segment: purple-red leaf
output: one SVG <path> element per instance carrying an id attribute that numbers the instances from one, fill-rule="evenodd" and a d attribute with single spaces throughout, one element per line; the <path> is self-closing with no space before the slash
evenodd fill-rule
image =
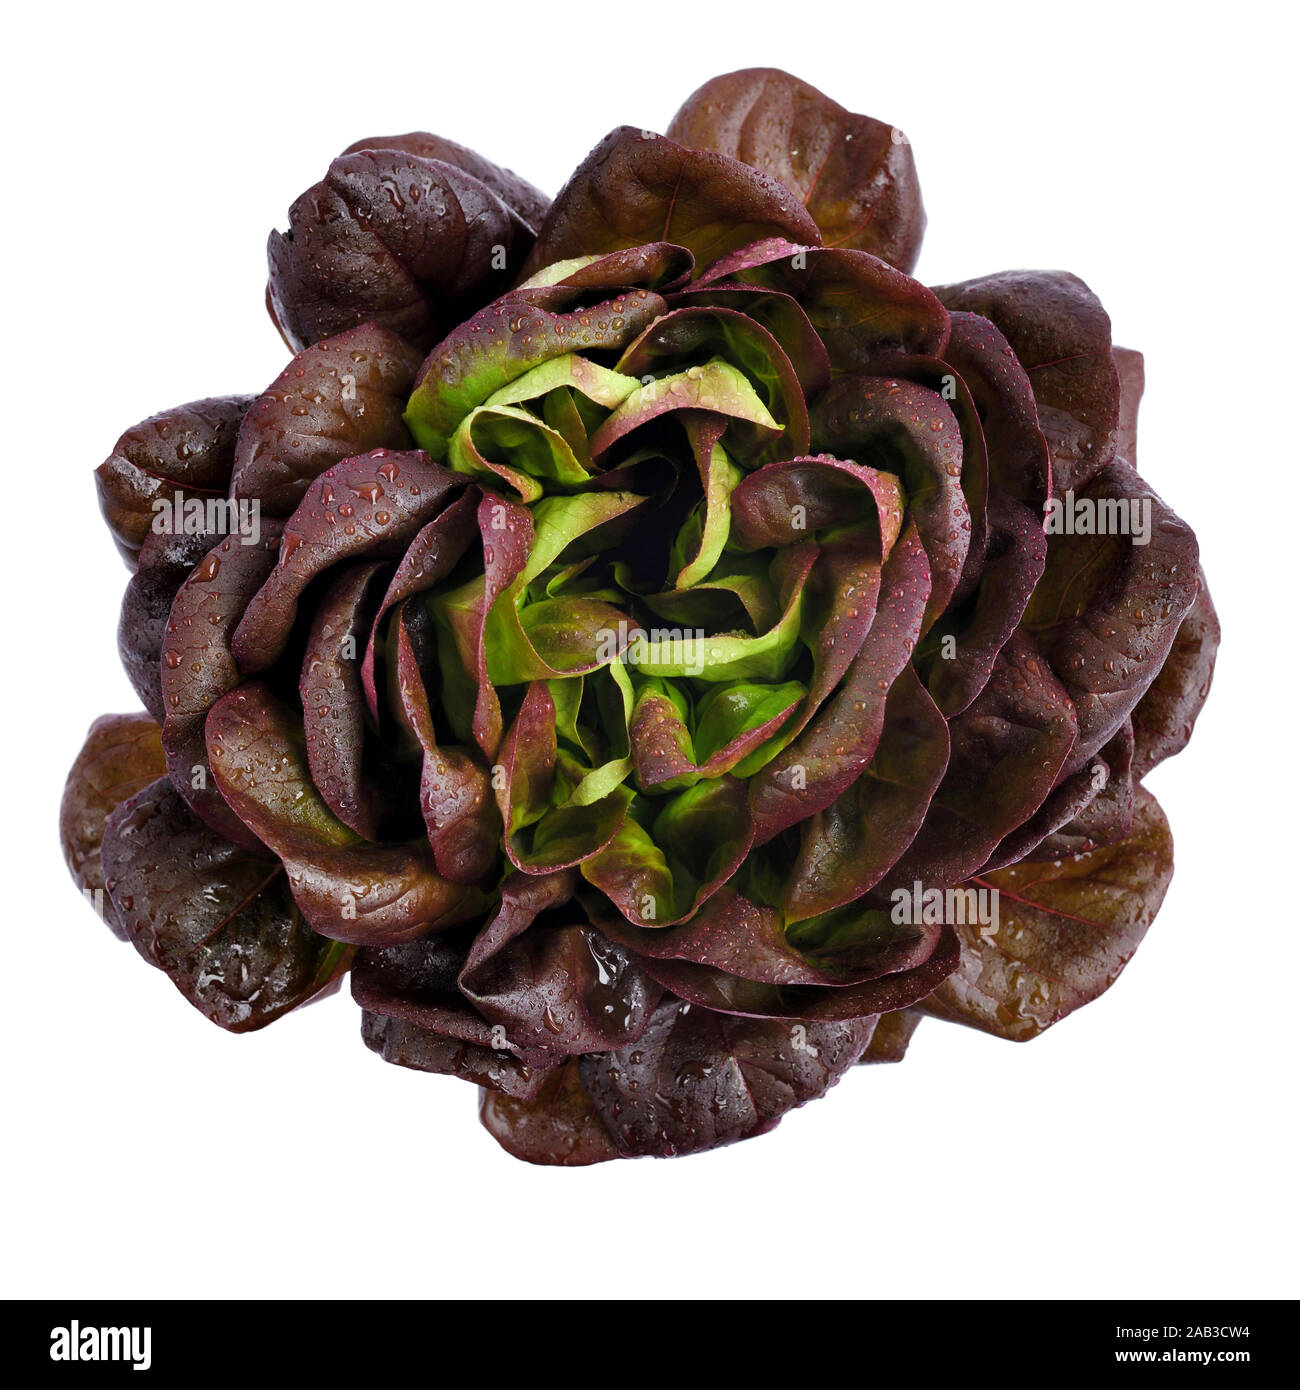
<path id="1" fill-rule="evenodd" d="M 259 543 L 248 547 L 230 536 L 219 542 L 182 583 L 170 607 L 162 639 L 161 663 L 155 657 L 155 670 L 161 679 L 161 701 L 164 714 L 162 737 L 168 772 L 176 789 L 197 816 L 227 838 L 252 849 L 261 844 L 226 803 L 211 775 L 204 734 L 206 713 L 217 700 L 240 684 L 242 677 L 230 649 L 231 637 L 253 595 L 273 570 L 278 554 L 281 523 L 268 519 Z"/>
<path id="2" fill-rule="evenodd" d="M 1023 636 L 1017 636 L 1000 652 L 986 687 L 964 712 L 950 721 L 951 752 L 944 777 L 936 790 L 921 830 L 876 892 L 895 887 L 910 888 L 915 879 L 927 885 L 954 885 L 980 868 L 1003 837 L 1034 814 L 1048 796 L 1077 741 L 1078 725 L 1069 697 L 1041 654 Z"/>
<path id="3" fill-rule="evenodd" d="M 1120 843 L 1082 855 L 1054 861 L 1025 861 L 972 881 L 976 886 L 999 891 L 998 931 L 981 933 L 978 927 L 957 927 L 962 940 L 961 967 L 921 1005 L 922 1012 L 1014 1040 L 1030 1039 L 1109 988 L 1133 954 L 1162 902 L 1173 872 L 1173 846 L 1167 822 L 1153 796 L 1139 788 L 1132 835 Z"/>
<path id="4" fill-rule="evenodd" d="M 345 969 L 351 952 L 309 930 L 289 895 L 281 865 L 231 844 L 194 817 L 166 778 L 161 778 L 120 806 L 109 819 L 104 838 L 103 866 L 115 909 L 128 936 L 143 956 L 167 974 L 185 998 L 209 1019 L 231 1032 L 259 1029 L 319 993 Z"/>
<path id="5" fill-rule="evenodd" d="M 712 78 L 687 99 L 666 132 L 681 144 L 730 156 L 775 177 L 797 194 L 815 220 L 826 245 L 867 251 L 908 272 L 916 262 L 926 222 L 911 147 L 900 131 L 877 120 L 850 112 L 814 87 L 776 68 L 751 68 Z"/>
<path id="6" fill-rule="evenodd" d="M 669 1156 L 704 1151 L 772 1130 L 787 1112 L 826 1092 L 858 1060 L 869 1040 L 874 1021 L 868 1018 L 835 1023 L 788 1024 L 775 1021 L 724 1017 L 670 997 L 660 1006 L 646 1033 L 632 1046 L 582 1059 L 579 1070 L 582 1086 L 622 1156 Z"/>
<path id="7" fill-rule="evenodd" d="M 1135 739 L 1134 776 L 1141 779 L 1158 763 L 1182 750 L 1190 738 L 1197 718 L 1210 690 L 1221 630 L 1203 573 L 1198 567 L 1196 597 L 1179 626 L 1168 655 L 1156 677 L 1134 709 L 1132 719 Z"/>
<path id="8" fill-rule="evenodd" d="M 341 570 L 316 607 L 305 651 L 299 685 L 310 777 L 336 816 L 365 839 L 378 840 L 385 799 L 379 785 L 364 766 L 366 700 L 361 677 L 361 659 L 365 648 L 372 606 L 367 598 L 380 565 L 357 564 Z"/>
<path id="9" fill-rule="evenodd" d="M 992 321 L 1005 336 L 1032 383 L 1040 422 L 1051 448 L 1056 488 L 1081 487 L 1114 456 L 1119 423 L 1120 386 L 1112 351 L 1110 321 L 1099 300 L 1079 278 L 1061 271 L 1011 271 L 937 288 L 936 293 L 949 309 L 971 312 Z"/>
<path id="10" fill-rule="evenodd" d="M 303 734 L 292 713 L 260 682 L 251 682 L 223 697 L 211 709 L 206 724 L 209 759 L 221 793 L 244 822 L 284 862 L 294 899 L 315 931 L 339 940 L 364 945 L 394 945 L 476 917 L 484 912 L 488 901 L 480 889 L 448 882 L 439 875 L 427 840 L 404 844 L 368 844 L 336 817 L 310 779 Z"/>
<path id="11" fill-rule="evenodd" d="M 844 371 L 862 370 L 883 353 L 900 352 L 942 356 L 949 336 L 949 314 L 933 292 L 876 256 L 860 251 L 802 245 L 775 237 L 746 246 L 715 264 L 697 283 L 704 287 L 734 280 L 781 291 L 798 302 L 824 342 L 832 368 Z"/>
<path id="12" fill-rule="evenodd" d="M 156 518 L 155 502 L 171 503 L 177 490 L 194 499 L 223 498 L 229 486 L 239 425 L 253 398 L 244 395 L 200 400 L 159 413 L 132 427 L 120 437 L 108 459 L 95 471 L 101 511 L 127 564 L 134 569 L 139 550 Z"/>
<path id="13" fill-rule="evenodd" d="M 450 163 L 391 148 L 366 148 L 334 159 L 326 178 L 302 194 L 289 209 L 289 232 L 272 231 L 268 243 L 268 308 L 285 341 L 296 351 L 367 322 L 378 323 L 426 351 L 444 330 L 507 288 L 533 240 L 530 227 L 484 181 Z"/>
<path id="14" fill-rule="evenodd" d="M 501 819 L 492 795 L 489 769 L 467 749 L 438 745 L 423 670 L 432 664 L 428 637 L 405 602 L 390 629 L 390 640 L 397 643 L 396 672 L 399 702 L 406 722 L 422 751 L 420 804 L 439 873 L 451 882 L 470 884 L 485 880 L 495 868 L 500 850 Z"/>
<path id="15" fill-rule="evenodd" d="M 550 202 L 546 195 L 511 170 L 497 165 L 474 151 L 455 142 L 428 132 L 410 132 L 392 136 L 368 137 L 354 142 L 341 152 L 345 156 L 370 151 L 396 151 L 452 165 L 479 180 L 515 211 L 534 233 L 540 226 Z"/>
<path id="16" fill-rule="evenodd" d="M 689 249 L 698 267 L 706 267 L 739 247 L 762 238 L 779 237 L 815 245 L 821 241 L 817 225 L 792 191 L 770 176 L 723 155 L 694 150 L 649 131 L 620 126 L 603 139 L 576 170 L 553 203 L 526 264 L 525 276 L 555 261 L 666 240 Z"/>
<path id="17" fill-rule="evenodd" d="M 480 1117 L 482 1124 L 508 1153 L 525 1161 L 548 1166 L 584 1166 L 621 1157 L 582 1084 L 577 1057 L 548 1073 L 534 1096 L 522 1098 L 484 1087 L 480 1093 Z"/>
<path id="18" fill-rule="evenodd" d="M 169 614 L 176 595 L 193 570 L 219 538 L 206 532 L 196 534 L 149 532 L 138 554 L 138 565 L 123 594 L 118 630 L 118 652 L 125 672 L 145 708 L 160 724 L 165 716 L 166 706 L 161 686 L 160 663 L 169 630 Z"/>
<path id="19" fill-rule="evenodd" d="M 105 886 L 100 849 L 107 820 L 116 807 L 159 778 L 165 770 L 159 727 L 146 713 L 104 715 L 95 720 L 66 780 L 59 813 L 60 839 L 66 864 L 79 889 L 97 909 L 116 936 L 127 938 L 104 896 Z"/>
<path id="20" fill-rule="evenodd" d="M 357 557 L 380 559 L 400 555 L 422 526 L 462 488 L 465 480 L 434 464 L 421 451 L 391 452 L 383 449 L 341 461 L 316 478 L 283 529 L 277 566 L 250 602 L 230 644 L 242 671 L 252 676 L 268 669 L 284 653 L 298 610 L 298 601 L 310 582 L 335 564 Z"/>
<path id="21" fill-rule="evenodd" d="M 896 1063 L 902 1061 L 907 1051 L 912 1036 L 921 1021 L 921 1016 L 916 1010 L 908 1009 L 890 1012 L 878 1017 L 875 1028 L 868 1046 L 859 1059 L 859 1064 Z"/>
<path id="22" fill-rule="evenodd" d="M 1025 613 L 1021 628 L 1044 654 L 1064 686 L 1078 714 L 1079 739 L 1071 759 L 1071 771 L 1080 766 L 1114 735 L 1162 669 L 1181 625 L 1198 594 L 1198 549 L 1195 535 L 1138 476 L 1128 464 L 1117 459 L 1096 474 L 1077 495 L 1065 497 L 1059 531 L 1049 534 L 1047 565 Z"/>
<path id="23" fill-rule="evenodd" d="M 461 992 L 490 1024 L 500 1025 L 512 1051 L 530 1066 L 553 1066 L 573 1054 L 602 1051 L 634 1041 L 644 1030 L 663 991 L 648 978 L 632 952 L 602 936 L 572 897 L 573 874 L 566 872 L 538 877 L 514 874 L 503 884 L 501 908 L 475 939 L 458 979 Z"/>
<path id="24" fill-rule="evenodd" d="M 527 1066 L 511 1049 L 501 1030 L 493 1028 L 457 991 L 456 977 L 466 950 L 465 934 L 459 931 L 447 936 L 433 936 L 402 945 L 360 951 L 352 976 L 352 995 L 363 1010 L 362 1037 L 367 1046 L 391 1063 L 416 1070 L 455 1076 L 519 1100 L 535 1096 L 549 1075 L 546 1070 Z"/>
<path id="25" fill-rule="evenodd" d="M 301 351 L 267 390 L 252 402 L 239 429 L 230 488 L 232 497 L 257 499 L 265 516 L 287 516 L 295 509 L 313 479 L 339 461 L 381 447 L 402 450 L 412 445 L 402 417 L 421 360 L 418 352 L 395 333 L 369 322 Z"/>

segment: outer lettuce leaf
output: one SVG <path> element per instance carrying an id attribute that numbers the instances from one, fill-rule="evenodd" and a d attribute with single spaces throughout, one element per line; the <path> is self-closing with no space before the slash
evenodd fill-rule
<path id="1" fill-rule="evenodd" d="M 1162 669 L 1183 620 L 1198 594 L 1198 549 L 1194 534 L 1123 461 L 1117 460 L 1098 472 L 1077 496 L 1098 506 L 1108 499 L 1129 508 L 1134 503 L 1150 507 L 1150 539 L 1147 545 L 1135 545 L 1127 535 L 1050 535 L 1046 570 L 1027 607 L 1021 630 L 1041 650 L 1060 679 L 1077 712 L 1079 735 L 1069 769 L 1077 769 L 1115 734 Z"/>
<path id="2" fill-rule="evenodd" d="M 951 599 L 951 606 L 956 609 L 966 602 L 977 588 L 988 554 L 988 526 L 989 482 L 988 451 L 978 409 L 969 386 L 944 360 L 923 355 L 890 353 L 880 357 L 864 375 L 898 379 L 926 389 L 938 396 L 955 417 L 960 441 L 960 485 L 969 513 L 968 543 L 960 577 Z"/>
<path id="3" fill-rule="evenodd" d="M 531 227 L 488 184 L 452 163 L 396 149 L 367 149 L 341 156 L 332 163 L 325 179 L 302 194 L 289 209 L 289 231 L 270 233 L 267 307 L 286 342 L 295 351 L 370 321 L 391 330 L 426 351 L 445 330 L 506 289 L 532 243 Z"/>
<path id="4" fill-rule="evenodd" d="M 184 534 L 149 532 L 139 552 L 137 569 L 124 591 L 118 629 L 118 650 L 123 669 L 145 708 L 159 723 L 164 719 L 166 707 L 161 686 L 160 662 L 170 631 L 169 614 L 175 598 L 187 578 L 218 539 L 210 533 Z"/>
<path id="5" fill-rule="evenodd" d="M 1141 779 L 1157 764 L 1180 751 L 1187 744 L 1210 689 L 1221 630 L 1203 572 L 1198 567 L 1196 597 L 1179 626 L 1168 655 L 1157 676 L 1134 709 L 1132 718 L 1135 740 L 1134 775 Z"/>
<path id="6" fill-rule="evenodd" d="M 645 1034 L 633 1046 L 583 1058 L 578 1065 L 582 1086 L 619 1153 L 625 1156 L 671 1156 L 711 1149 L 771 1130 L 787 1112 L 826 1092 L 863 1053 L 875 1020 L 800 1025 L 797 1029 L 769 1020 L 726 1018 L 672 998 L 661 1005 Z"/>
<path id="7" fill-rule="evenodd" d="M 550 203 L 546 195 L 511 170 L 500 166 L 458 143 L 428 132 L 411 132 L 400 135 L 369 137 L 354 142 L 341 153 L 346 156 L 366 151 L 392 150 L 452 165 L 480 181 L 510 207 L 534 233 L 539 228 Z"/>
<path id="8" fill-rule="evenodd" d="M 923 969 L 946 949 L 942 924 L 899 924 L 868 902 L 798 924 L 786 924 L 780 909 L 759 901 L 763 867 L 750 864 L 743 873 L 708 898 L 701 909 L 686 922 L 655 929 L 635 926 L 590 896 L 586 905 L 606 934 L 627 944 L 646 960 L 649 971 L 667 982 L 666 970 L 683 968 L 676 978 L 702 988 L 713 978 L 729 977 L 730 997 L 721 992 L 705 1004 L 728 1012 L 785 1017 L 852 1017 L 838 1009 L 836 998 L 861 999 L 854 987 L 885 984 Z M 869 1007 L 856 1010 L 861 1014 L 879 1011 Z M 936 980 L 953 968 L 948 963 Z"/>
<path id="9" fill-rule="evenodd" d="M 950 762 L 950 732 L 936 706 L 910 668 L 904 668 L 882 700 L 877 692 L 859 739 L 868 764 L 863 775 L 854 778 L 855 758 L 846 766 L 826 737 L 836 731 L 834 719 L 814 728 L 807 750 L 796 744 L 795 757 L 807 756 L 813 794 L 811 813 L 800 825 L 800 846 L 783 894 L 783 909 L 791 921 L 814 917 L 853 902 L 880 882 L 914 841 Z"/>
<path id="10" fill-rule="evenodd" d="M 912 1009 L 891 1012 L 880 1016 L 867 1048 L 859 1059 L 859 1064 L 896 1063 L 903 1060 L 913 1035 L 921 1020 L 920 1013 Z"/>
<path id="11" fill-rule="evenodd" d="M 421 451 L 393 452 L 383 449 L 336 463 L 313 481 L 299 506 L 283 529 L 277 567 L 251 600 L 233 636 L 231 648 L 244 674 L 255 675 L 267 670 L 284 654 L 298 610 L 298 601 L 310 582 L 334 565 L 356 557 L 379 559 L 400 556 L 425 524 L 445 506 L 463 486 L 463 479 L 430 462 Z"/>
<path id="12" fill-rule="evenodd" d="M 143 956 L 167 974 L 183 996 L 213 1022 L 234 1033 L 261 1028 L 328 987 L 349 964 L 350 950 L 309 930 L 289 895 L 282 867 L 269 857 L 253 855 L 223 839 L 192 815 L 167 779 L 161 778 L 118 807 L 110 818 L 104 836 L 103 864 L 114 907 L 128 936 Z"/>
<path id="13" fill-rule="evenodd" d="M 652 132 L 620 127 L 611 132 L 581 163 L 553 202 L 524 269 L 525 276 L 564 258 L 623 249 L 665 240 L 690 250 L 698 267 L 706 267 L 746 243 L 773 236 L 816 245 L 821 240 L 816 224 L 789 189 L 771 177 L 723 155 L 692 150 Z"/>
<path id="14" fill-rule="evenodd" d="M 980 870 L 986 874 L 1029 857 L 1042 858 L 1080 853 L 1126 838 L 1131 828 L 1134 784 L 1132 773 L 1133 738 L 1127 722 L 1104 749 L 1075 771 L 1061 776 L 1038 810 L 1003 839 Z"/>
<path id="15" fill-rule="evenodd" d="M 1133 954 L 1164 898 L 1173 870 L 1172 841 L 1164 815 L 1151 794 L 1139 788 L 1132 835 L 1120 843 L 1079 856 L 1055 861 L 1026 861 L 975 880 L 976 885 L 999 890 L 998 934 L 985 936 L 970 928 L 957 927 L 963 939 L 960 969 L 919 1006 L 923 1013 L 1019 1041 L 1030 1039 L 1109 988 Z"/>
<path id="16" fill-rule="evenodd" d="M 397 944 L 481 915 L 488 901 L 480 889 L 448 882 L 439 875 L 428 840 L 404 844 L 369 844 L 335 816 L 310 780 L 301 725 L 261 682 L 249 682 L 217 701 L 207 718 L 207 745 L 212 768 L 222 794 L 245 823 L 285 864 L 291 891 L 305 918 L 317 932 L 361 946 Z"/>
<path id="17" fill-rule="evenodd" d="M 309 347 L 295 356 L 276 381 L 251 404 L 240 425 L 229 492 L 235 498 L 257 499 L 265 516 L 287 516 L 298 506 L 312 479 L 339 461 L 382 447 L 404 451 L 412 445 L 402 417 L 420 362 L 419 353 L 395 333 L 370 322 Z"/>
<path id="18" fill-rule="evenodd" d="M 1056 489 L 1080 488 L 1114 457 L 1119 424 L 1120 384 L 1111 352 L 1110 319 L 1096 297 L 1080 279 L 1064 272 L 1013 271 L 937 288 L 936 294 L 950 309 L 972 312 L 992 321 L 1001 330 L 1032 382 L 1040 422 L 1051 448 Z"/>
<path id="19" fill-rule="evenodd" d="M 579 1060 L 574 1058 L 548 1073 L 534 1097 L 524 1099 L 484 1087 L 480 1093 L 480 1119 L 486 1130 L 513 1156 L 532 1163 L 567 1167 L 584 1166 L 621 1157 L 581 1082 Z"/>
<path id="20" fill-rule="evenodd" d="M 693 1004 L 722 1013 L 747 1017 L 812 1022 L 849 1022 L 914 1005 L 929 996 L 958 966 L 959 952 L 956 936 L 946 926 L 916 942 L 917 955 L 929 949 L 929 956 L 913 968 L 884 973 L 857 983 L 775 985 L 769 982 L 751 980 L 729 970 L 681 959 L 655 958 L 647 962 L 647 971 L 670 991 Z M 808 973 L 814 968 L 800 956 L 793 964 L 795 968 Z M 885 914 L 873 913 L 871 920 L 877 924 Z M 757 968 L 767 968 L 766 958 Z M 722 894 L 712 901 L 722 903 Z"/>
<path id="21" fill-rule="evenodd" d="M 178 489 L 190 498 L 225 497 L 229 485 L 239 425 L 253 398 L 244 395 L 199 400 L 157 414 L 125 431 L 95 475 L 101 512 L 128 567 L 134 568 L 140 549 L 155 519 L 153 503 L 161 498 L 170 502 Z"/>
<path id="22" fill-rule="evenodd" d="M 926 221 L 911 148 L 898 130 L 872 118 L 851 113 L 817 89 L 775 68 L 752 68 L 712 78 L 689 97 L 668 127 L 668 136 L 684 145 L 730 156 L 775 177 L 798 195 L 816 222 L 826 245 L 867 251 L 908 272 L 918 256 Z"/>
<path id="23" fill-rule="evenodd" d="M 601 936 L 572 898 L 573 875 L 566 872 L 538 877 L 514 874 L 503 885 L 501 907 L 474 940 L 458 978 L 460 991 L 490 1024 L 500 1025 L 512 1051 L 529 1066 L 553 1067 L 574 1054 L 603 1051 L 632 1042 L 645 1030 L 662 993 L 626 948 Z M 554 920 L 537 926 L 538 915 L 550 912 Z"/>
<path id="24" fill-rule="evenodd" d="M 944 358 L 955 369 L 972 396 L 980 419 L 987 450 L 990 484 L 1007 496 L 1040 508 L 1055 484 L 1057 491 L 1064 487 L 1060 478 L 1053 480 L 1050 450 L 1040 424 L 1034 381 L 997 324 L 975 313 L 955 312 L 951 315 L 951 332 Z"/>
<path id="25" fill-rule="evenodd" d="M 360 951 L 352 976 L 352 996 L 362 1008 L 362 1037 L 366 1044 L 388 1062 L 417 1070 L 455 1076 L 519 1099 L 536 1096 L 550 1073 L 523 1063 L 500 1034 L 456 991 L 456 976 L 468 945 L 463 931 L 445 935 L 430 936 L 402 945 Z"/>
<path id="26" fill-rule="evenodd" d="M 946 612 L 937 620 L 918 658 L 929 688 L 946 715 L 952 717 L 966 708 L 988 681 L 995 660 L 1020 621 L 1046 560 L 1042 507 L 1051 487 L 1051 456 L 1039 425 L 1031 382 L 1001 333 L 991 322 L 973 314 L 955 313 L 945 361 L 937 370 L 926 363 L 921 369 L 932 389 L 958 387 L 952 402 L 961 422 L 963 446 L 962 488 L 972 511 L 973 531 L 963 570 Z M 976 418 L 963 405 L 967 394 Z"/>
<path id="27" fill-rule="evenodd" d="M 987 686 L 965 711 L 949 722 L 951 750 L 945 775 L 934 793 L 921 831 L 875 892 L 879 895 L 898 887 L 909 888 L 917 878 L 926 884 L 956 885 L 981 867 L 1004 836 L 1028 819 L 1045 801 L 1077 743 L 1079 728 L 1073 705 L 1046 661 L 1024 637 L 1017 635 L 999 654 Z"/>
<path id="28" fill-rule="evenodd" d="M 1103 775 L 1093 779 L 1101 784 L 1083 807 L 1054 833 L 1046 837 L 1034 853 L 1036 858 L 1084 853 L 1125 840 L 1131 832 L 1135 808 L 1136 780 L 1133 774 L 1134 739 L 1131 723 L 1126 721 L 1117 733 L 1097 754 L 1089 770 L 1100 764 L 1104 770 Z"/>
<path id="29" fill-rule="evenodd" d="M 964 604 L 952 608 L 931 628 L 925 654 L 928 688 L 947 717 L 961 714 L 987 685 L 998 657 L 1018 627 L 1046 564 L 1047 542 L 1039 513 L 995 488 L 990 495 L 987 513 L 988 537 L 974 593 Z"/>
<path id="30" fill-rule="evenodd" d="M 103 919 L 118 938 L 127 939 L 105 894 L 101 849 L 106 821 L 115 808 L 161 776 L 165 770 L 159 727 L 146 713 L 104 715 L 95 720 L 68 775 L 61 802 L 59 819 L 60 839 L 65 861 L 77 886 L 99 910 Z"/>
<path id="31" fill-rule="evenodd" d="M 491 1047 L 492 1032 L 468 1004 L 451 1004 L 440 1010 L 428 1005 L 420 1012 L 433 1026 L 425 1027 L 403 1016 L 398 1006 L 371 1007 L 369 996 L 360 992 L 359 976 L 354 972 L 354 997 L 363 1005 L 361 1034 L 364 1044 L 388 1063 L 419 1071 L 451 1076 L 514 1098 L 534 1097 L 551 1073 L 526 1067 L 511 1054 Z"/>
<path id="32" fill-rule="evenodd" d="M 162 736 L 169 775 L 177 792 L 200 819 L 231 841 L 251 849 L 261 845 L 222 797 L 210 769 L 204 735 L 205 718 L 213 703 L 240 684 L 242 677 L 230 648 L 231 637 L 251 599 L 273 570 L 278 558 L 281 523 L 267 519 L 259 545 L 249 547 L 230 537 L 221 540 L 181 584 L 171 605 L 161 646 L 161 662 L 155 656 L 155 668 L 160 677 L 160 698 L 164 716 Z"/>
<path id="33" fill-rule="evenodd" d="M 1116 346 L 1112 348 L 1112 357 L 1116 370 L 1120 392 L 1119 419 L 1115 440 L 1115 455 L 1137 467 L 1136 441 L 1139 407 L 1145 384 L 1144 358 L 1140 352 Z"/>

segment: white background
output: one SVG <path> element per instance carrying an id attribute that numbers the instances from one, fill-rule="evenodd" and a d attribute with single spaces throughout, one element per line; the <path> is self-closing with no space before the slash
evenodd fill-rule
<path id="1" fill-rule="evenodd" d="M 826 0 L 791 7 L 692 0 L 688 5 L 384 4 L 21 7 L 6 19 L 4 243 L 6 431 L 4 466 L 4 976 L 0 1177 L 2 1291 L 17 1296 L 1032 1297 L 1295 1296 L 1295 659 L 1296 445 L 1293 22 L 1281 6 L 871 4 Z M 55 834 L 61 783 L 93 716 L 136 706 L 115 654 L 116 611 L 126 574 L 98 517 L 91 473 L 123 428 L 158 409 L 200 396 L 263 389 L 288 356 L 262 309 L 265 235 L 341 147 L 358 137 L 427 127 L 472 146 L 550 191 L 611 125 L 664 128 L 682 98 L 717 70 L 779 64 L 912 138 L 931 224 L 918 274 L 932 284 L 1020 266 L 1072 268 L 1102 296 L 1121 342 L 1148 355 L 1139 462 L 1146 477 L 1195 528 L 1226 634 L 1213 695 L 1189 750 L 1150 779 L 1175 828 L 1178 873 L 1150 936 L 1113 992 L 1027 1047 L 926 1021 L 901 1067 L 861 1069 L 766 1138 L 688 1160 L 545 1171 L 510 1160 L 478 1126 L 471 1087 L 387 1066 L 364 1048 L 346 992 L 247 1038 L 221 1034 L 99 924 L 66 877 Z"/>

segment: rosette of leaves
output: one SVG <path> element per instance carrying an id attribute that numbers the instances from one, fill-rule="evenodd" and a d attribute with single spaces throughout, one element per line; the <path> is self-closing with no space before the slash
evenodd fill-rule
<path id="1" fill-rule="evenodd" d="M 619 128 L 597 146 L 550 205 L 516 177 L 427 134 L 360 143 L 294 206 L 289 234 L 272 236 L 270 306 L 298 354 L 267 392 L 169 410 L 124 434 L 98 476 L 106 519 L 133 569 L 118 637 L 146 713 L 98 720 L 67 784 L 62 825 L 71 869 L 109 922 L 209 1017 L 228 1029 L 256 1029 L 350 974 L 366 1043 L 389 1061 L 478 1083 L 484 1124 L 511 1153 L 546 1164 L 692 1152 L 764 1132 L 860 1062 L 897 1061 L 924 1015 L 1025 1040 L 1113 983 L 1154 917 L 1173 871 L 1170 831 L 1141 778 L 1185 743 L 1209 687 L 1218 633 L 1192 533 L 1135 472 L 1140 356 L 1112 346 L 1106 312 L 1078 278 L 1020 271 L 930 290 L 910 276 L 924 221 L 910 148 L 894 128 L 849 112 L 787 74 L 761 69 L 718 78 L 689 99 L 664 136 Z M 151 527 L 156 501 L 173 491 L 256 510 L 258 535 Z M 914 888 L 998 891 L 998 930 L 950 911 L 899 913 Z M 1149 519 L 1148 539 L 1044 526 L 1060 498 Z"/>

